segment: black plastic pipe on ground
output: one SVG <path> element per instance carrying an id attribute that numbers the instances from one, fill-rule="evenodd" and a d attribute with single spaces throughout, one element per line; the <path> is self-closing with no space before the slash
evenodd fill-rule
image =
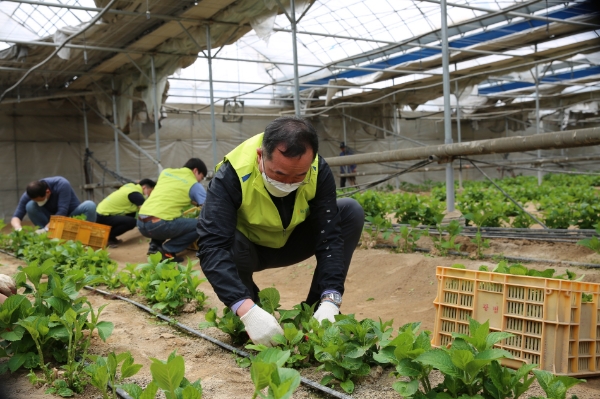
<path id="1" fill-rule="evenodd" d="M 97 289 L 90 286 L 84 286 L 85 289 L 115 298 L 129 303 L 133 305 L 182 330 L 211 342 L 240 356 L 249 358 L 250 354 L 233 346 L 223 342 L 215 338 L 200 332 L 188 326 L 182 324 L 162 314 L 161 314 L 146 306 L 130 299 L 113 293 Z M 345 399 L 352 399 L 352 397 L 334 390 L 309 379 L 301 376 L 301 383 L 312 388 L 323 392 L 336 398 Z"/>
<path id="2" fill-rule="evenodd" d="M 507 260 L 538 263 L 546 263 L 587 268 L 600 268 L 600 264 L 592 263 L 587 263 L 567 261 L 542 259 L 523 257 L 509 256 L 497 254 L 493 255 L 483 254 L 483 258 L 490 259 L 498 258 Z M 378 244 L 374 246 L 374 248 L 383 249 L 398 248 L 398 245 L 384 244 Z M 447 254 L 457 256 L 468 257 L 470 254 L 466 252 L 450 251 Z M 430 253 L 431 249 L 421 248 L 415 248 L 413 251 L 418 252 Z"/>

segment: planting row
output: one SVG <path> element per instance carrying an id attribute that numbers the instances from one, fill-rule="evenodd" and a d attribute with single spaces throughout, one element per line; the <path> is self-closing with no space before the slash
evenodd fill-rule
<path id="1" fill-rule="evenodd" d="M 3 371 L 29 369 L 32 383 L 48 383 L 50 392 L 68 397 L 90 383 L 102 391 L 105 399 L 115 394 L 106 389 L 106 382 L 124 389 L 136 398 L 153 398 L 160 387 L 168 398 L 201 398 L 200 382 L 191 383 L 183 377 L 183 359 L 173 354 L 166 363 L 154 359 L 151 368 L 154 382 L 144 388 L 125 383 L 124 379 L 140 371 L 130 354 L 110 354 L 106 357 L 88 356 L 88 351 L 93 330 L 104 340 L 112 333 L 112 323 L 99 320 L 103 307 L 96 310 L 77 292 L 85 285 L 103 284 L 113 288 L 123 285 L 133 293 L 143 296 L 158 310 L 165 313 L 178 313 L 186 302 L 201 309 L 207 297 L 197 289 L 202 280 L 191 263 L 184 266 L 152 256 L 146 264 L 127 266 L 122 272 L 103 250 L 94 251 L 73 242 L 60 242 L 23 231 L 0 237 L 0 245 L 26 259 L 27 266 L 21 268 L 15 277 L 17 285 L 26 290 L 24 295 L 12 295 L 0 308 L 1 356 L 9 359 L 1 365 Z M 334 324 L 325 319 L 320 325 L 313 317 L 314 308 L 303 304 L 288 310 L 281 310 L 279 293 L 273 287 L 260 291 L 260 307 L 278 318 L 285 334 L 275 337 L 274 348 L 250 344 L 245 347 L 253 352 L 251 359 L 239 359 L 240 366 L 250 366 L 250 375 L 255 387 L 254 397 L 289 398 L 301 382 L 297 368 L 314 367 L 327 373 L 320 383 L 339 387 L 349 393 L 354 391 L 356 383 L 378 365 L 388 368 L 399 380 L 392 386 L 401 396 L 411 398 L 519 398 L 536 378 L 550 399 L 565 399 L 567 388 L 583 380 L 555 376 L 527 365 L 516 371 L 501 366 L 500 360 L 513 355 L 493 346 L 513 335 L 506 333 L 490 333 L 487 325 L 470 320 L 470 335 L 454 334 L 454 343 L 448 348 L 431 348 L 429 331 L 419 331 L 419 323 L 410 323 L 393 332 L 392 321 L 356 320 L 353 315 L 338 315 Z M 226 307 L 220 317 L 216 307 L 208 311 L 200 328 L 217 327 L 229 334 L 234 344 L 243 345 L 250 342 L 241 320 Z M 434 369 L 444 373 L 444 382 L 432 387 L 429 375 Z M 66 372 L 59 374 L 55 370 L 58 365 Z M 533 369 L 535 377 L 528 376 Z"/>
<path id="2" fill-rule="evenodd" d="M 543 223 L 550 228 L 565 229 L 572 225 L 582 229 L 591 229 L 600 222 L 600 193 L 595 187 L 600 186 L 600 177 L 594 176 L 548 175 L 544 176 L 543 182 L 539 187 L 535 177 L 522 176 L 495 181 L 501 188 L 522 206 L 530 205 L 540 212 Z M 408 224 L 414 221 L 422 225 L 435 225 L 446 208 L 445 200 L 446 192 L 443 183 L 433 187 L 429 195 L 409 193 L 394 193 L 383 191 L 365 191 L 352 195 L 363 207 L 366 216 L 390 221 L 395 220 L 401 224 Z M 489 227 L 501 227 L 508 226 L 520 228 L 530 227 L 536 222 L 524 213 L 488 181 L 464 181 L 464 190 L 456 192 L 456 207 L 463 215 L 480 213 L 486 216 L 482 226 Z"/>

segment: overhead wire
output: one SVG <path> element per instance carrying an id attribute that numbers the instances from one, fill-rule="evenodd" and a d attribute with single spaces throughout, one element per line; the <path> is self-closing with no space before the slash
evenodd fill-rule
<path id="1" fill-rule="evenodd" d="M 76 32 L 72 34 L 68 37 L 47 57 L 42 61 L 31 68 L 14 84 L 10 87 L 5 90 L 0 96 L 0 104 L 4 98 L 6 94 L 18 87 L 31 73 L 34 70 L 44 65 L 51 59 L 70 41 L 78 36 L 82 34 L 94 25 L 112 6 L 117 0 L 110 0 L 110 2 L 95 16 L 90 20 L 88 24 Z"/>
<path id="2" fill-rule="evenodd" d="M 391 174 L 385 177 L 368 183 L 357 185 L 358 186 L 365 186 L 361 188 L 350 192 L 344 192 L 337 195 L 338 198 L 350 196 L 373 187 L 386 181 L 417 169 L 419 169 L 433 162 L 428 159 L 416 163 L 411 166 L 396 173 Z"/>

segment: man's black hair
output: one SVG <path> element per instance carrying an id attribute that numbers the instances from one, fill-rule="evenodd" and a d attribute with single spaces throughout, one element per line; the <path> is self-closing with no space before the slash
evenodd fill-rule
<path id="1" fill-rule="evenodd" d="M 40 181 L 34 181 L 28 184 L 27 188 L 26 189 L 27 195 L 32 199 L 36 198 L 45 197 L 46 193 L 46 191 L 49 187 L 47 183 L 42 180 L 38 180 Z"/>
<path id="2" fill-rule="evenodd" d="M 202 173 L 206 178 L 206 176 L 208 172 L 207 168 L 205 164 L 201 159 L 197 158 L 191 158 L 185 163 L 184 167 L 188 168 L 193 171 L 193 169 L 197 169 L 199 173 Z"/>
<path id="3" fill-rule="evenodd" d="M 151 188 L 155 188 L 156 184 L 156 182 L 150 179 L 145 178 L 145 179 L 140 180 L 139 185 L 142 186 L 147 186 Z"/>
<path id="4" fill-rule="evenodd" d="M 315 129 L 309 121 L 303 118 L 295 117 L 280 117 L 269 123 L 265 130 L 262 146 L 267 159 L 270 160 L 275 149 L 279 146 L 283 144 L 285 151 L 280 151 L 284 156 L 288 158 L 300 157 L 306 152 L 307 148 L 311 148 L 315 157 L 318 152 L 318 136 Z"/>

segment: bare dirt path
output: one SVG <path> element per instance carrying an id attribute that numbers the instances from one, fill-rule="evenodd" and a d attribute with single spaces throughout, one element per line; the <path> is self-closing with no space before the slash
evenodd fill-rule
<path id="1" fill-rule="evenodd" d="M 101 319 L 111 321 L 116 325 L 113 334 L 105 344 L 98 338 L 94 339 L 93 352 L 104 355 L 111 351 L 119 352 L 130 351 L 137 362 L 143 364 L 142 371 L 132 379 L 142 384 L 150 381 L 150 357 L 165 359 L 174 350 L 185 357 L 186 377 L 191 380 L 201 379 L 205 398 L 251 398 L 253 388 L 248 369 L 239 369 L 232 354 L 199 338 L 191 337 L 152 317 L 129 304 L 87 292 L 83 292 L 96 307 L 109 303 Z M 356 314 L 357 319 L 367 318 L 387 320 L 394 319 L 394 328 L 408 322 L 421 321 L 423 328 L 433 330 L 435 316 L 433 301 L 436 295 L 435 267 L 460 263 L 471 269 L 476 269 L 483 264 L 495 266 L 496 262 L 447 257 L 437 257 L 421 254 L 398 254 L 385 250 L 369 249 L 357 249 L 348 275 L 342 312 Z M 491 253 L 526 257 L 600 263 L 600 256 L 586 249 L 573 244 L 504 240 L 496 240 L 486 252 Z M 273 286 L 280 290 L 282 307 L 289 308 L 305 298 L 317 262 L 312 258 L 296 265 L 257 273 L 255 279 L 258 286 L 262 288 Z M 399 398 L 398 394 L 391 389 L 394 379 L 385 372 L 373 370 L 372 375 L 362 381 L 352 396 L 358 398 Z M 137 231 L 126 234 L 124 243 L 118 248 L 110 249 L 111 257 L 121 264 L 145 262 L 147 243 Z M 0 377 L 0 392 L 13 394 L 11 398 L 48 399 L 43 387 L 33 387 L 27 380 L 24 372 Z M 600 398 L 600 378 L 589 378 L 587 384 L 578 386 L 570 391 L 581 399 Z M 0 273 L 13 274 L 22 262 L 0 253 Z M 182 323 L 195 328 L 203 321 L 205 311 L 194 313 L 184 313 L 176 319 Z M 207 307 L 224 308 L 207 282 L 199 286 L 209 297 Z M 584 281 L 600 282 L 600 269 L 576 269 L 577 274 L 586 274 Z M 323 394 L 301 387 L 292 397 L 297 398 L 323 398 Z M 208 333 L 226 342 L 229 337 L 215 329 L 208 329 Z M 100 397 L 96 391 L 89 389 L 79 398 L 94 399 Z M 304 370 L 302 374 L 319 381 L 322 374 L 311 370 Z M 528 267 L 544 269 L 550 265 L 530 263 Z M 425 237 L 418 246 L 431 247 Z M 552 266 L 562 273 L 566 268 Z M 190 251 L 186 255 L 194 258 L 194 253 Z"/>

